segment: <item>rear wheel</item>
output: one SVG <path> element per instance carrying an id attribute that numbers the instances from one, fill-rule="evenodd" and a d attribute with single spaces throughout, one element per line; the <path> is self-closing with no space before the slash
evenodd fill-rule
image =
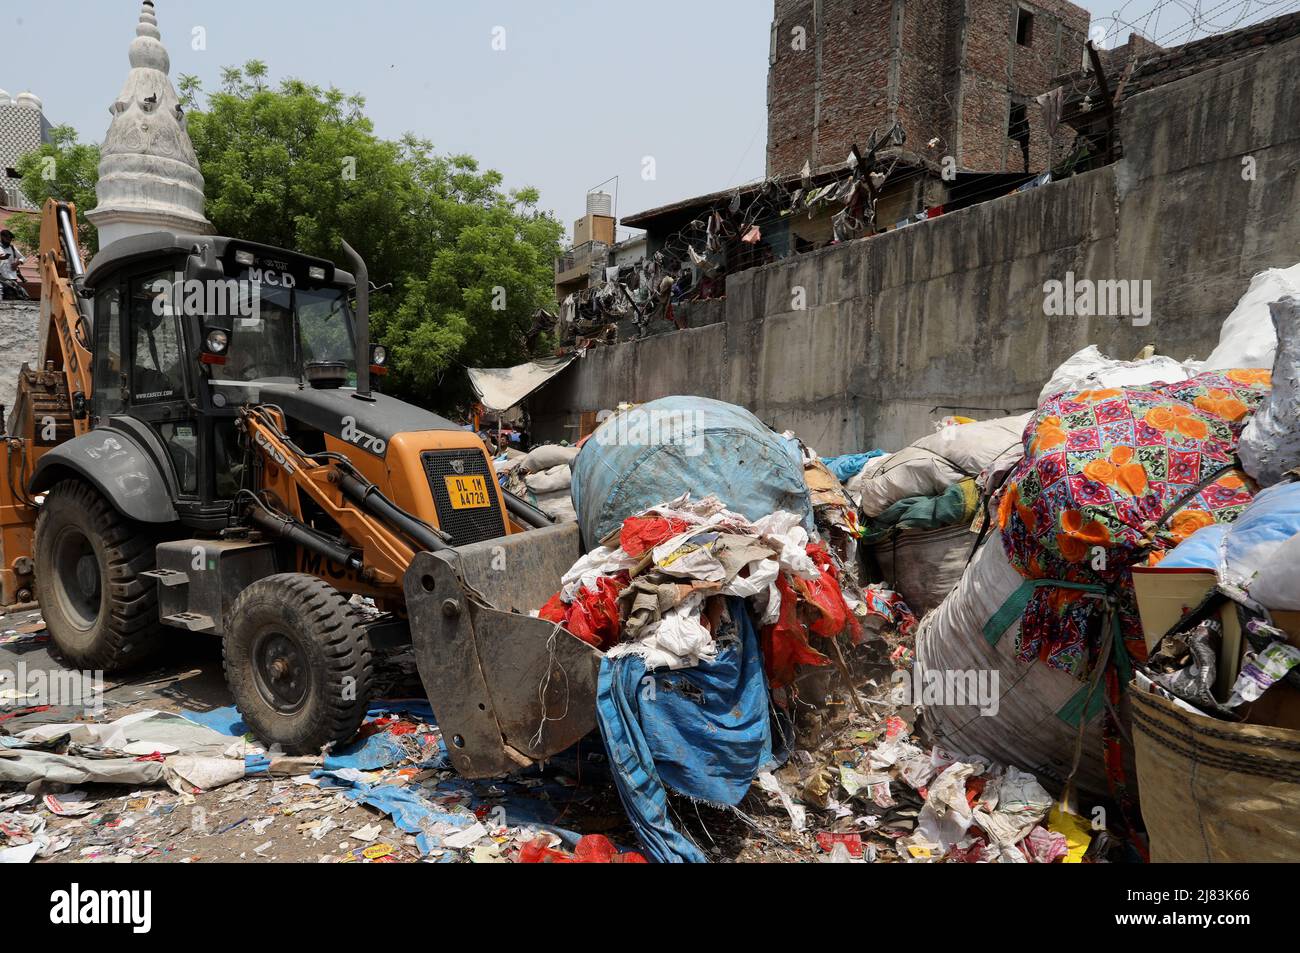
<path id="1" fill-rule="evenodd" d="M 162 635 L 155 584 L 139 575 L 155 566 L 155 538 L 146 527 L 119 514 L 98 491 L 80 480 L 68 480 L 55 485 L 46 495 L 35 525 L 35 591 L 51 639 L 71 666 L 113 672 L 146 660 L 159 646 Z"/>
<path id="2" fill-rule="evenodd" d="M 344 743 L 353 737 L 368 709 L 372 674 L 371 646 L 361 616 L 349 605 L 346 597 L 326 582 L 305 574 L 279 574 L 255 582 L 237 597 L 225 626 L 223 657 L 226 679 L 241 714 L 259 740 L 291 754 L 317 753 L 329 743 Z"/>

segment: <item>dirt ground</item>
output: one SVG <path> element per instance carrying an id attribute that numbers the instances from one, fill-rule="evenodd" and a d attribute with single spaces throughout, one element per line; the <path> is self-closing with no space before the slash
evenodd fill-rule
<path id="1" fill-rule="evenodd" d="M 433 849 L 423 857 L 414 835 L 400 830 L 386 813 L 354 802 L 303 774 L 276 777 L 263 773 L 202 793 L 178 793 L 161 784 L 140 790 L 120 785 L 32 786 L 0 783 L 0 836 L 9 833 L 9 845 L 23 841 L 23 832 L 13 832 L 15 816 L 38 817 L 51 848 L 34 862 L 210 863 L 215 862 L 502 862 L 516 859 L 522 846 L 551 830 L 608 836 L 621 850 L 636 850 L 637 843 L 610 778 L 598 737 L 580 745 L 575 756 L 551 764 L 520 785 L 464 783 L 450 769 L 416 771 L 408 765 L 394 765 L 398 782 L 437 786 L 436 800 L 454 814 L 469 811 L 485 825 L 484 836 L 465 847 Z M 103 681 L 102 711 L 90 719 L 81 711 L 30 712 L 46 699 L 25 697 L 7 682 L 0 685 L 0 732 L 37 723 L 88 720 L 105 723 L 142 710 L 204 714 L 218 712 L 233 704 L 222 679 L 219 644 L 178 632 L 175 646 L 144 671 Z M 672 797 L 674 820 L 716 861 L 810 862 L 826 858 L 809 831 L 796 832 L 777 800 L 756 788 L 736 810 L 721 810 Z M 62 670 L 35 608 L 0 616 L 0 671 L 53 672 Z M 866 718 L 835 699 L 805 727 L 805 737 L 825 736 L 823 745 L 796 752 L 784 771 L 801 774 L 847 739 L 873 737 L 888 712 L 883 708 Z M 379 666 L 380 698 L 419 698 L 422 692 L 409 652 L 390 653 Z M 407 717 L 407 730 L 436 732 L 436 728 Z M 808 826 L 835 829 L 835 821 Z M 852 830 L 852 816 L 838 825 Z"/>

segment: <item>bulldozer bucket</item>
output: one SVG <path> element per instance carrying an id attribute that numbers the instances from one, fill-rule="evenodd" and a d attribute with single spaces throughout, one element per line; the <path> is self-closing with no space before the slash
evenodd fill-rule
<path id="1" fill-rule="evenodd" d="M 404 578 L 405 596 L 419 672 L 456 770 L 467 778 L 499 777 L 560 753 L 594 729 L 597 679 L 601 653 L 560 626 L 528 615 L 543 605 L 559 588 L 561 578 L 580 555 L 579 530 L 572 522 L 441 552 L 417 553 Z"/>

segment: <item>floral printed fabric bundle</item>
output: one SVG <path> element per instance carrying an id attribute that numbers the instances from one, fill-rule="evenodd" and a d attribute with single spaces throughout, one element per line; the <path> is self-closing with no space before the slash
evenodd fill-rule
<path id="1" fill-rule="evenodd" d="M 1235 463 L 1236 444 L 1251 414 L 1270 390 L 1270 372 L 1252 369 L 1202 374 L 1185 382 L 1059 394 L 1042 405 L 1025 432 L 1026 456 L 1006 481 L 997 502 L 999 527 L 1010 561 L 1024 577 L 1104 586 L 1116 600 L 1128 655 L 1144 660 L 1145 649 L 1131 583 L 1131 566 L 1155 564 L 1167 551 L 1205 525 L 1233 521 L 1253 497 L 1253 489 Z M 1096 593 L 1052 587 L 1037 588 L 1022 618 L 1018 649 L 1022 662 L 1038 658 L 1081 679 L 1090 674 L 1108 610 Z"/>

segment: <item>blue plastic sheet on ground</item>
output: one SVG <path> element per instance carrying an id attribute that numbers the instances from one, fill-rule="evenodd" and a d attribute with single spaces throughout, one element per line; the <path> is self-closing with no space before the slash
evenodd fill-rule
<path id="1" fill-rule="evenodd" d="M 351 801 L 373 807 L 392 818 L 394 825 L 403 832 L 416 835 L 417 847 L 424 856 L 442 845 L 439 838 L 428 833 L 425 828 L 439 822 L 462 828 L 471 826 L 475 819 L 471 815 L 450 813 L 440 810 L 427 800 L 418 788 L 391 784 L 368 785 L 363 782 L 341 778 L 328 771 L 312 772 L 312 777 L 322 779 L 321 789 L 344 786 L 343 796 Z"/>
<path id="2" fill-rule="evenodd" d="M 353 742 L 333 753 L 327 754 L 322 764 L 326 770 L 354 769 L 362 771 L 371 771 L 397 764 L 409 757 L 409 751 L 397 737 L 386 731 L 380 731 Z"/>
<path id="3" fill-rule="evenodd" d="M 477 817 L 466 812 L 452 813 L 430 800 L 430 796 L 462 795 L 468 798 L 470 810 L 490 812 L 500 808 L 504 822 L 511 826 L 528 826 L 554 832 L 571 849 L 582 835 L 557 825 L 559 811 L 554 805 L 537 801 L 538 792 L 545 790 L 555 796 L 569 790 L 560 785 L 548 784 L 528 788 L 508 780 L 492 783 L 493 797 L 480 797 L 481 785 L 456 779 L 443 782 L 430 789 L 417 786 L 393 784 L 368 784 L 352 776 L 352 771 L 317 770 L 310 776 L 321 779 L 321 790 L 344 788 L 339 793 L 351 801 L 373 807 L 390 817 L 399 830 L 416 836 L 416 846 L 425 857 L 442 846 L 441 839 L 427 829 L 434 824 L 445 823 L 461 829 L 472 825 Z"/>
<path id="4" fill-rule="evenodd" d="M 598 687 L 597 718 L 621 800 L 649 858 L 659 862 L 707 862 L 700 848 L 675 828 L 669 816 L 666 786 L 686 796 L 716 805 L 733 806 L 742 800 L 755 776 L 773 760 L 768 691 L 756 634 L 742 599 L 728 599 L 728 607 L 739 638 L 722 648 L 715 660 L 687 670 L 664 672 L 648 677 L 644 660 L 632 655 L 602 659 Z"/>
<path id="5" fill-rule="evenodd" d="M 249 733 L 250 729 L 234 705 L 214 709 L 204 712 L 183 710 L 178 713 L 186 719 L 226 735 L 236 737 L 242 737 Z"/>
<path id="6" fill-rule="evenodd" d="M 885 451 L 877 449 L 861 453 L 847 454 L 828 458 L 822 457 L 821 461 L 836 477 L 841 483 L 845 482 L 862 471 L 866 464 L 871 460 L 884 455 Z"/>

